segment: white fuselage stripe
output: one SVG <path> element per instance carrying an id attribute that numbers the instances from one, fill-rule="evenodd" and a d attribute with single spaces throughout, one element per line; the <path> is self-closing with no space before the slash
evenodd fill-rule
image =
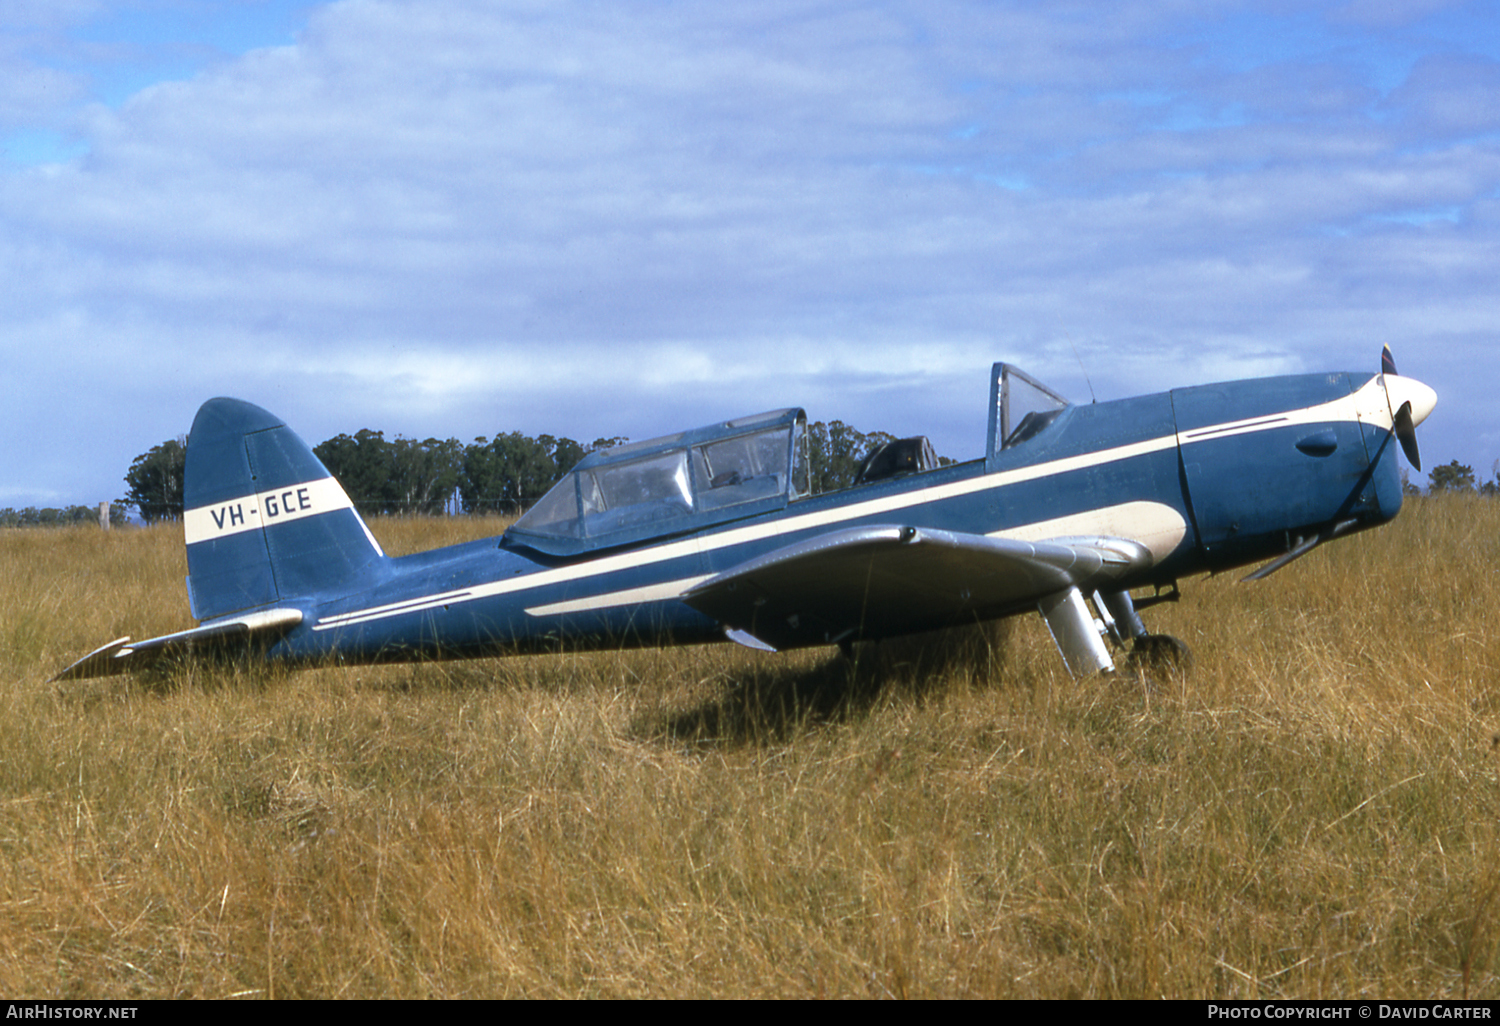
<path id="1" fill-rule="evenodd" d="M 687 591 L 716 575 L 706 574 L 662 583 L 601 594 L 580 599 L 530 607 L 524 611 L 533 616 L 544 616 L 588 611 L 679 598 Z"/>
<path id="2" fill-rule="evenodd" d="M 477 585 L 470 588 L 323 617 L 312 629 L 320 631 L 617 572 L 729 547 L 859 519 L 1047 477 L 1105 465 L 1187 445 L 1296 424 L 1380 419 L 1370 390 L 1379 388 L 1379 406 L 1385 408 L 1383 428 L 1391 421 L 1382 381 L 1377 375 L 1356 394 L 1282 414 L 1212 425 L 1179 435 L 1174 433 L 1151 439 L 959 481 L 675 541 L 566 566 Z M 532 608 L 538 610 L 595 601 L 589 598 Z M 1005 531 L 1025 532 L 1030 525 L 1018 525 Z M 603 607 L 577 604 L 576 609 Z M 669 584 L 650 587 L 666 590 Z"/>
<path id="3" fill-rule="evenodd" d="M 1153 561 L 1161 559 L 1175 549 L 1187 532 L 1187 523 L 1178 511 L 1162 503 L 1135 501 L 990 532 L 989 537 L 1026 541 L 1041 541 L 1066 537 L 1095 536 L 1126 537 L 1143 542 L 1152 553 Z M 580 599 L 526 608 L 528 614 L 538 616 L 587 611 L 680 598 L 689 590 L 717 575 L 710 574 L 647 586 L 600 594 Z"/>

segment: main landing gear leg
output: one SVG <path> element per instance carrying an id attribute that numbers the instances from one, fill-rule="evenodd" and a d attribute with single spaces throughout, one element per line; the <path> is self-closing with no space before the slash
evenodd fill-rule
<path id="1" fill-rule="evenodd" d="M 1127 637 L 1132 641 L 1132 649 L 1125 664 L 1133 670 L 1146 673 L 1189 673 L 1194 660 L 1191 651 L 1185 643 L 1170 635 L 1149 633 L 1137 613 L 1129 592 L 1124 590 L 1105 594 L 1096 593 L 1094 597 L 1115 640 L 1122 644 Z"/>
<path id="2" fill-rule="evenodd" d="M 1071 674 L 1076 677 L 1084 677 L 1094 673 L 1113 671 L 1114 664 L 1101 634 L 1100 627 L 1091 613 L 1080 590 L 1075 586 L 1040 600 L 1038 607 Z"/>

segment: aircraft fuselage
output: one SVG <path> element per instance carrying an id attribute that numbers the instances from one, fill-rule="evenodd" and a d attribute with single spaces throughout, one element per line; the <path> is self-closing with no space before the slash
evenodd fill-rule
<path id="1" fill-rule="evenodd" d="M 306 603 L 303 622 L 269 651 L 273 657 L 370 661 L 644 644 L 722 641 L 722 624 L 680 600 L 686 590 L 758 557 L 836 529 L 891 525 L 1024 540 L 1107 537 L 1135 540 L 1151 552 L 1149 564 L 1115 582 L 1121 590 L 1169 584 L 1186 575 L 1221 571 L 1281 555 L 1302 539 L 1341 524 L 1341 534 L 1386 523 L 1401 509 L 1402 491 L 1384 388 L 1370 375 L 1322 374 L 1218 384 L 1066 409 L 1028 441 L 971 462 L 784 503 L 783 507 L 713 528 L 569 558 L 550 556 L 504 537 L 388 560 L 368 586 L 353 594 L 319 596 Z M 1031 610 L 1034 600 L 1010 607 L 968 608 L 956 621 L 949 608 L 936 617 L 914 604 L 902 629 L 916 631 Z M 839 639 L 808 637 L 809 645 Z M 884 622 L 864 634 L 880 636 Z"/>

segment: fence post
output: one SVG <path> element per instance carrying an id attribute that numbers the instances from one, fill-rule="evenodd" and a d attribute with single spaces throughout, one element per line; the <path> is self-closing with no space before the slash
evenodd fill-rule
<path id="1" fill-rule="evenodd" d="M 106 501 L 99 504 L 99 520 L 101 529 L 108 531 L 111 527 L 110 520 L 110 503 Z"/>

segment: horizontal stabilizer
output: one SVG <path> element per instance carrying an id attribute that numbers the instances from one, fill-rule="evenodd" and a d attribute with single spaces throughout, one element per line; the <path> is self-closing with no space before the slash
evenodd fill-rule
<path id="1" fill-rule="evenodd" d="M 906 526 L 875 526 L 844 530 L 776 550 L 709 579 L 686 592 L 683 601 L 726 626 L 777 649 L 898 635 L 993 617 L 1032 606 L 1041 599 L 1078 585 L 1090 591 L 1151 562 L 1150 550 L 1129 540 L 1098 538 L 1029 542 Z"/>
<path id="2" fill-rule="evenodd" d="M 283 608 L 257 612 L 132 644 L 127 636 L 110 642 L 69 666 L 54 677 L 53 681 L 91 678 L 139 671 L 163 656 L 210 648 L 228 648 L 248 642 L 253 637 L 264 643 L 274 641 L 301 622 L 304 616 L 300 610 Z"/>

